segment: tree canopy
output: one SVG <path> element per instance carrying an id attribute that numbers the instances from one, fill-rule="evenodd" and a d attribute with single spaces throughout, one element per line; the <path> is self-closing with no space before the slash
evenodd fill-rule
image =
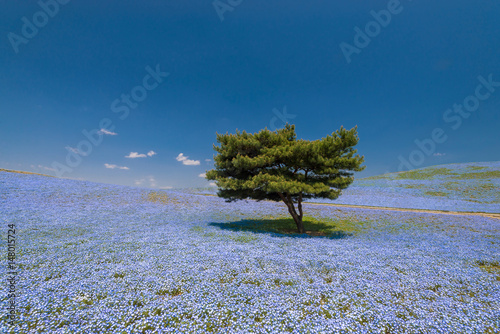
<path id="1" fill-rule="evenodd" d="M 214 157 L 215 169 L 206 172 L 206 179 L 215 181 L 219 189 L 217 195 L 229 201 L 248 199 L 283 201 L 286 205 L 297 226 L 299 233 L 304 233 L 302 203 L 304 199 L 319 198 L 335 199 L 339 197 L 342 189 L 346 189 L 354 180 L 353 172 L 363 170 L 364 157 L 357 155 L 357 150 L 353 148 L 358 142 L 357 127 L 348 130 L 343 127 L 322 139 L 310 141 L 296 138 L 295 126 L 286 124 L 285 128 L 272 132 L 266 128 L 257 133 L 237 132 L 234 134 L 217 134 L 216 138 L 219 146 L 214 145 L 214 149 L 218 154 Z M 298 211 L 294 207 L 296 202 Z"/>

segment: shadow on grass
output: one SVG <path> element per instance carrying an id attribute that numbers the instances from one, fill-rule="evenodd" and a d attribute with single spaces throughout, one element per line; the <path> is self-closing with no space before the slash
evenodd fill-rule
<path id="1" fill-rule="evenodd" d="M 339 229 L 335 222 L 322 222 L 314 218 L 305 218 L 303 222 L 305 227 L 306 233 L 298 234 L 296 225 L 293 219 L 281 218 L 276 219 L 263 219 L 249 220 L 249 219 L 225 223 L 220 223 L 212 222 L 207 225 L 218 227 L 223 230 L 236 231 L 243 231 L 257 233 L 268 234 L 277 237 L 307 238 L 314 237 L 318 237 L 332 239 L 343 239 L 351 236 L 354 234 Z"/>

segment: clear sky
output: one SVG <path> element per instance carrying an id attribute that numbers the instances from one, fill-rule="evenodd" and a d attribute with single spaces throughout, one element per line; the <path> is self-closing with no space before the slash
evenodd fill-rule
<path id="1" fill-rule="evenodd" d="M 500 3 L 493 1 L 397 1 L 257 0 L 123 1 L 44 0 L 38 1 L 1 1 L 0 20 L 0 168 L 24 170 L 100 182 L 151 187 L 201 187 L 209 184 L 199 175 L 212 168 L 214 134 L 245 130 L 253 133 L 267 127 L 273 130 L 284 125 L 283 119 L 295 124 L 299 139 L 319 139 L 343 126 L 349 128 L 357 125 L 360 138 L 358 152 L 365 157 L 367 167 L 358 177 L 446 163 L 500 160 Z"/>

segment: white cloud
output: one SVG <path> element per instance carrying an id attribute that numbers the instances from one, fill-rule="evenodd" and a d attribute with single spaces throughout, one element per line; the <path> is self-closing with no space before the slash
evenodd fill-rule
<path id="1" fill-rule="evenodd" d="M 447 154 L 445 153 L 434 153 L 433 156 L 444 156 Z"/>
<path id="2" fill-rule="evenodd" d="M 103 128 L 102 127 L 99 131 L 100 134 L 113 135 L 117 135 L 117 133 L 113 132 Z"/>
<path id="3" fill-rule="evenodd" d="M 124 166 L 118 166 L 114 164 L 108 164 L 106 163 L 104 164 L 106 168 L 111 169 L 116 169 L 129 170 L 129 168 Z"/>
<path id="4" fill-rule="evenodd" d="M 157 153 L 151 150 L 146 154 L 140 154 L 137 152 L 130 152 L 129 155 L 125 156 L 127 158 L 141 158 L 152 157 L 152 156 L 157 154 Z"/>
<path id="5" fill-rule="evenodd" d="M 210 159 L 205 159 L 206 162 L 210 162 L 212 160 Z"/>
<path id="6" fill-rule="evenodd" d="M 200 161 L 198 160 L 192 160 L 188 159 L 188 157 L 183 155 L 183 153 L 180 153 L 176 158 L 176 160 L 181 162 L 185 165 L 200 165 Z"/>
<path id="7" fill-rule="evenodd" d="M 183 153 L 180 153 L 176 158 L 177 161 L 183 161 L 187 159 L 188 158 L 184 156 Z"/>
<path id="8" fill-rule="evenodd" d="M 206 177 L 206 173 L 202 173 L 198 175 L 199 177 L 204 178 Z"/>
<path id="9" fill-rule="evenodd" d="M 146 158 L 146 155 L 144 154 L 140 154 L 137 152 L 130 152 L 129 155 L 125 156 L 125 158 Z"/>
<path id="10" fill-rule="evenodd" d="M 209 185 L 215 187 L 217 186 L 215 182 L 210 182 Z"/>
<path id="11" fill-rule="evenodd" d="M 188 160 L 183 161 L 182 163 L 185 165 L 200 165 L 200 161 L 187 159 Z"/>
<path id="12" fill-rule="evenodd" d="M 162 186 L 164 187 L 159 187 L 159 189 L 171 189 L 174 187 L 170 186 Z"/>

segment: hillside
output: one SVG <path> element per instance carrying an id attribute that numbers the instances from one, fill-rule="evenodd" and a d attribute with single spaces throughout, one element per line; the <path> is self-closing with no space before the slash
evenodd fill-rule
<path id="1" fill-rule="evenodd" d="M 474 163 L 450 164 L 433 166 L 405 172 L 392 173 L 355 180 L 353 184 L 347 189 L 343 193 L 338 199 L 333 201 L 320 199 L 310 200 L 309 202 L 401 208 L 439 210 L 481 212 L 500 213 L 500 162 L 478 162 Z M 196 189 L 183 189 L 182 192 L 202 194 L 216 194 L 216 188 L 200 188 Z"/>
<path id="2" fill-rule="evenodd" d="M 476 163 L 448 164 L 428 167 L 405 172 L 392 173 L 356 180 L 351 187 L 344 191 L 342 196 L 334 201 L 320 201 L 341 204 L 367 205 L 391 207 L 423 209 L 470 211 L 475 212 L 500 212 L 500 162 L 480 162 Z"/>
<path id="3" fill-rule="evenodd" d="M 1 247 L 7 251 L 7 239 L 15 240 L 16 286 L 16 307 L 20 310 L 17 325 L 12 327 L 0 321 L 0 333 L 285 333 L 498 333 L 500 311 L 500 226 L 497 219 L 476 215 L 451 215 L 438 213 L 382 210 L 304 204 L 306 234 L 295 233 L 293 223 L 282 203 L 246 201 L 227 203 L 221 198 L 139 188 L 0 171 L 0 205 L 5 232 L 0 240 Z M 8 228 L 15 230 L 16 239 L 7 237 Z M 436 173 L 431 182 L 442 180 Z M 381 182 L 376 179 L 362 182 Z"/>
<path id="4" fill-rule="evenodd" d="M 458 211 L 477 212 L 500 213 L 500 161 L 495 162 L 482 162 L 438 165 L 404 172 L 390 173 L 356 180 L 337 200 L 315 199 L 308 202 L 387 207 L 398 208 Z M 212 187 L 206 188 L 195 188 L 173 189 L 171 191 L 193 194 L 216 195 L 216 188 Z M 49 176 L 41 174 L 1 169 L 0 172 L 8 172 Z"/>

